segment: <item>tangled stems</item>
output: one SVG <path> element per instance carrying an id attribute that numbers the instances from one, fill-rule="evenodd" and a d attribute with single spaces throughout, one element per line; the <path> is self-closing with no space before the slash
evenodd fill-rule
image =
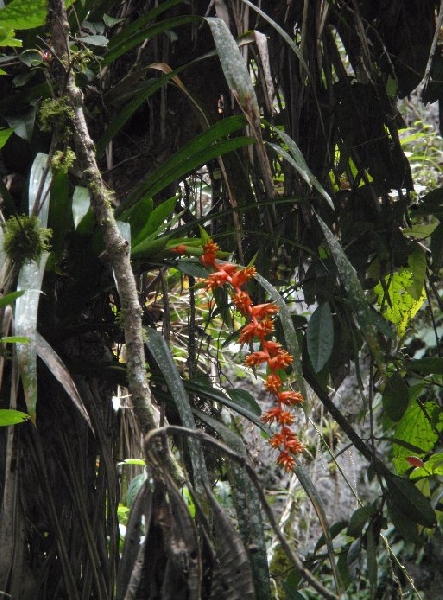
<path id="1" fill-rule="evenodd" d="M 241 268 L 236 265 L 229 263 L 217 262 L 216 257 L 220 247 L 210 239 L 203 246 L 202 264 L 211 271 L 207 279 L 207 286 L 209 290 L 228 285 L 231 289 L 232 301 L 239 312 L 247 319 L 247 323 L 241 331 L 239 340 L 242 345 L 259 341 L 260 349 L 247 355 L 244 363 L 251 368 L 266 363 L 269 372 L 265 381 L 265 388 L 275 398 L 276 406 L 265 412 L 262 416 L 262 421 L 269 424 L 277 423 L 278 431 L 274 433 L 270 440 L 270 445 L 280 451 L 276 462 L 289 472 L 295 465 L 295 455 L 303 451 L 303 446 L 291 428 L 295 420 L 294 413 L 287 408 L 303 403 L 303 396 L 298 392 L 291 390 L 285 390 L 281 375 L 284 370 L 292 364 L 293 358 L 279 343 L 269 339 L 274 330 L 273 318 L 278 312 L 278 307 L 272 303 L 254 305 L 248 293 L 243 288 L 247 282 L 253 278 L 256 272 L 254 267 Z"/>

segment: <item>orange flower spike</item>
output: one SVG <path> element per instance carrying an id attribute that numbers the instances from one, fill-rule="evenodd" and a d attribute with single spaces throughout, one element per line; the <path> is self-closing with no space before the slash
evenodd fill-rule
<path id="1" fill-rule="evenodd" d="M 286 437 L 285 437 L 284 433 L 274 433 L 274 434 L 269 440 L 269 444 L 274 448 L 278 449 L 284 445 L 286 441 Z"/>
<path id="2" fill-rule="evenodd" d="M 254 277 L 256 273 L 256 269 L 253 267 L 246 267 L 248 268 L 241 269 L 232 274 L 231 284 L 236 290 L 240 288 L 248 281 Z"/>
<path id="3" fill-rule="evenodd" d="M 279 308 L 275 304 L 271 303 L 267 303 L 259 305 L 253 306 L 251 312 L 252 316 L 258 319 L 264 319 L 269 315 L 273 315 L 279 313 Z"/>
<path id="4" fill-rule="evenodd" d="M 289 406 L 290 405 L 301 404 L 304 400 L 303 395 L 297 392 L 291 390 L 287 390 L 278 393 L 277 401 L 282 404 Z"/>
<path id="5" fill-rule="evenodd" d="M 275 394 L 276 396 L 279 392 L 282 385 L 282 380 L 277 375 L 273 374 L 271 374 L 266 378 L 265 383 L 265 387 L 269 392 Z"/>

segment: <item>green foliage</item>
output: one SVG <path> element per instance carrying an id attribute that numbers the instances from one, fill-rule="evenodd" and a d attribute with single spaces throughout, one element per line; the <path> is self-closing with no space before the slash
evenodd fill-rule
<path id="1" fill-rule="evenodd" d="M 25 215 L 19 216 L 11 216 L 4 225 L 4 249 L 7 256 L 19 266 L 38 259 L 42 253 L 50 248 L 51 231 L 41 227 L 38 218 L 34 216 L 29 217 Z"/>
<path id="2" fill-rule="evenodd" d="M 28 421 L 31 417 L 27 414 L 23 412 L 12 409 L 0 409 L 0 427 L 6 427 L 14 425 Z"/>

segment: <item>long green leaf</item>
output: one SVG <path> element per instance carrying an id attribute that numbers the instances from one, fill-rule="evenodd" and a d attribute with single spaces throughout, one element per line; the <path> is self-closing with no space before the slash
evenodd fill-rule
<path id="1" fill-rule="evenodd" d="M 181 25 L 187 24 L 201 20 L 200 17 L 193 15 L 184 15 L 165 20 L 150 26 L 140 31 L 136 32 L 131 36 L 127 36 L 120 40 L 120 38 L 115 42 L 109 45 L 109 51 L 105 56 L 103 60 L 104 65 L 108 65 L 119 57 L 141 43 L 158 35 Z"/>
<path id="2" fill-rule="evenodd" d="M 179 178 L 208 161 L 222 154 L 252 143 L 251 138 L 233 138 L 228 140 L 222 139 L 238 130 L 245 125 L 245 120 L 240 114 L 217 122 L 184 146 L 144 180 L 141 184 L 116 211 L 119 214 L 133 205 L 140 197 L 151 196 L 163 189 L 173 181 Z"/>
<path id="3" fill-rule="evenodd" d="M 188 396 L 181 377 L 175 364 L 170 351 L 162 335 L 154 329 L 148 328 L 147 333 L 146 345 L 162 373 L 169 389 L 171 397 L 174 402 L 183 426 L 193 429 L 197 428 L 195 422 Z M 197 488 L 203 489 L 205 484 L 208 484 L 208 477 L 205 463 L 200 444 L 197 440 L 188 439 L 190 457 L 192 465 L 194 480 Z"/>
<path id="4" fill-rule="evenodd" d="M 271 126 L 271 130 L 289 147 L 289 153 L 281 147 L 275 144 L 268 142 L 268 145 L 274 149 L 279 154 L 285 158 L 297 171 L 309 185 L 314 187 L 324 198 L 332 209 L 335 210 L 331 197 L 311 171 L 308 166 L 301 151 L 293 139 L 288 135 L 278 129 L 278 128 Z"/>
<path id="5" fill-rule="evenodd" d="M 14 303 L 16 299 L 23 295 L 26 292 L 24 290 L 20 291 L 12 292 L 0 298 L 0 308 Z"/>

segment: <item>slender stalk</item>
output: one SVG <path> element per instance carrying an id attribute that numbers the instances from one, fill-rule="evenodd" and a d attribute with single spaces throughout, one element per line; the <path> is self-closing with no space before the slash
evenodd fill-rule
<path id="1" fill-rule="evenodd" d="M 128 387 L 131 394 L 134 411 L 142 431 L 146 433 L 157 425 L 149 400 L 150 396 L 145 369 L 145 357 L 142 333 L 142 311 L 139 303 L 135 279 L 131 267 L 129 246 L 120 233 L 113 213 L 112 202 L 112 194 L 106 187 L 96 161 L 94 144 L 90 136 L 83 109 L 82 92 L 76 85 L 74 74 L 69 63 L 69 25 L 63 0 L 50 0 L 51 36 L 55 57 L 56 66 L 53 84 L 59 95 L 65 94 L 73 110 L 72 126 L 75 145 L 75 151 L 78 164 L 84 175 L 84 180 L 89 192 L 91 204 L 97 222 L 101 229 L 106 250 L 105 254 L 113 270 L 119 292 L 127 355 L 127 371 Z"/>

